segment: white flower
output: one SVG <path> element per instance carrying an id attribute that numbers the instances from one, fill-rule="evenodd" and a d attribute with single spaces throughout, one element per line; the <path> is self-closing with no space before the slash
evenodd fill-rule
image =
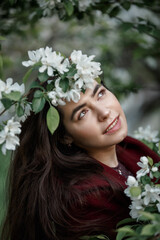
<path id="1" fill-rule="evenodd" d="M 26 61 L 23 61 L 22 64 L 23 65 L 26 67 L 32 66 L 40 61 L 40 60 L 44 55 L 44 48 L 41 48 L 35 51 L 28 51 L 28 55 L 30 60 Z"/>
<path id="2" fill-rule="evenodd" d="M 135 131 L 134 136 L 135 138 L 139 139 L 143 139 L 149 142 L 158 142 L 160 140 L 157 136 L 159 132 L 155 130 L 151 130 L 151 128 L 152 127 L 148 126 L 144 129 L 143 127 L 139 127 L 138 130 L 139 131 Z"/>
<path id="3" fill-rule="evenodd" d="M 18 122 L 14 122 L 12 117 L 12 119 L 11 119 L 7 121 L 7 125 L 3 128 L 5 129 L 0 132 L 0 144 L 4 144 L 2 146 L 2 150 L 3 154 L 7 154 L 6 153 L 7 148 L 9 150 L 15 150 L 16 145 L 19 145 L 19 138 L 15 135 L 18 134 L 21 132 L 20 126 L 21 127 L 20 123 Z"/>
<path id="4" fill-rule="evenodd" d="M 61 0 L 37 0 L 38 5 L 39 3 L 40 8 L 44 9 L 43 10 L 43 16 L 50 16 L 52 12 L 52 10 L 55 6 L 56 4 L 61 2 Z"/>
<path id="5" fill-rule="evenodd" d="M 156 167 L 152 167 L 152 169 L 150 169 L 154 172 L 157 172 L 158 170 L 158 168 Z"/>
<path id="6" fill-rule="evenodd" d="M 71 54 L 70 58 L 71 58 L 72 63 L 76 64 L 77 73 L 74 76 L 75 81 L 75 86 L 81 88 L 83 87 L 84 89 L 89 88 L 93 88 L 94 79 L 96 79 L 102 72 L 101 73 L 100 63 L 94 62 L 92 61 L 95 56 L 93 55 L 88 57 L 88 56 L 81 53 L 83 52 L 79 50 L 79 51 L 74 50 Z"/>
<path id="7" fill-rule="evenodd" d="M 160 202 L 160 188 L 152 187 L 148 184 L 145 185 L 145 190 L 142 194 L 142 197 L 144 197 L 143 199 L 144 203 L 146 206 L 150 203 L 153 203 L 157 201 Z"/>
<path id="8" fill-rule="evenodd" d="M 99 0 L 79 0 L 78 3 L 79 7 L 79 11 L 85 11 L 90 5 L 94 5 L 95 3 L 101 1 Z"/>
<path id="9" fill-rule="evenodd" d="M 25 90 L 24 84 L 19 85 L 18 83 L 14 83 L 13 85 L 13 79 L 11 78 L 6 79 L 6 82 L 5 82 L 0 79 L 0 100 L 2 97 L 2 92 L 6 93 L 7 94 L 8 94 L 12 91 L 17 91 L 21 93 L 22 94 L 24 94 Z"/>
<path id="10" fill-rule="evenodd" d="M 57 101 L 57 105 L 62 105 L 62 106 L 66 104 L 66 102 L 61 99 L 58 99 Z"/>
<path id="11" fill-rule="evenodd" d="M 57 106 L 58 105 L 57 102 L 57 95 L 56 91 L 50 91 L 48 94 L 48 96 L 51 100 L 51 102 L 53 106 Z"/>
<path id="12" fill-rule="evenodd" d="M 52 91 L 48 93 L 48 97 L 50 98 L 52 103 L 55 106 L 60 105 L 64 105 L 66 104 L 65 100 L 66 101 L 70 102 L 71 100 L 75 102 L 78 102 L 80 98 L 80 90 L 78 89 L 71 88 L 71 90 L 70 90 L 65 93 L 63 91 L 61 87 L 59 86 L 60 78 L 58 78 L 55 82 L 55 87 Z"/>
<path id="13" fill-rule="evenodd" d="M 52 51 L 52 48 L 46 47 L 46 49 L 44 51 L 44 55 L 41 60 L 42 65 L 39 69 L 39 72 L 44 72 L 46 69 L 47 71 L 48 76 L 52 76 L 53 75 L 53 71 L 54 71 L 51 65 L 54 57 L 54 55 Z"/>
<path id="14" fill-rule="evenodd" d="M 57 67 L 57 69 L 62 75 L 64 72 L 68 72 L 70 70 L 68 68 L 70 64 L 69 65 L 69 60 L 66 58 L 63 62 L 63 58 L 61 63 L 61 65 L 60 63 Z"/>
<path id="15" fill-rule="evenodd" d="M 134 199 L 136 198 L 134 197 L 132 197 L 131 194 L 130 189 L 133 187 L 138 187 L 138 182 L 135 177 L 131 176 L 128 176 L 126 184 L 129 186 L 124 190 L 124 191 L 126 195 L 132 199 Z M 140 195 L 136 197 L 137 200 L 138 197 L 138 199 L 142 196 Z"/>
<path id="16" fill-rule="evenodd" d="M 138 186 L 138 182 L 135 177 L 131 176 L 129 176 L 127 180 L 127 185 L 130 187 L 134 186 Z"/>
<path id="17" fill-rule="evenodd" d="M 5 107 L 4 109 L 4 106 L 0 100 L 0 114 L 3 110 L 4 112 Z M 0 122 L 1 124 L 1 120 Z"/>
<path id="18" fill-rule="evenodd" d="M 30 103 L 24 104 L 26 105 L 22 104 L 22 106 L 24 109 L 24 114 L 20 117 L 16 116 L 15 119 L 16 120 L 20 122 L 24 122 L 31 113 L 32 109 Z"/>
<path id="19" fill-rule="evenodd" d="M 147 157 L 144 156 L 140 158 L 140 161 L 142 162 L 138 162 L 137 165 L 141 167 L 141 168 L 143 168 L 138 171 L 137 172 L 137 179 L 139 180 L 141 176 L 144 176 L 149 173 L 149 168 L 148 161 Z"/>
<path id="20" fill-rule="evenodd" d="M 53 73 L 56 69 L 59 73 L 63 74 L 63 73 L 68 71 L 69 62 L 66 58 L 65 61 L 64 58 L 59 52 L 58 54 L 54 51 L 53 53 L 52 50 L 47 47 L 45 51 L 45 55 L 41 60 L 42 66 L 39 68 L 39 72 L 44 72 L 46 69 L 47 71 L 48 76 L 53 76 Z M 64 60 L 64 62 L 62 61 Z"/>
<path id="21" fill-rule="evenodd" d="M 25 92 L 25 85 L 23 84 L 19 85 L 17 82 L 15 83 L 11 86 L 11 91 L 16 91 L 21 93 L 22 96 Z"/>
<path id="22" fill-rule="evenodd" d="M 157 207 L 159 213 L 160 211 L 160 203 L 157 203 L 156 205 Z"/>
<path id="23" fill-rule="evenodd" d="M 80 100 L 80 92 L 78 90 L 72 89 L 67 93 L 66 100 L 70 102 L 71 100 L 76 103 Z"/>
<path id="24" fill-rule="evenodd" d="M 140 198 L 139 200 L 135 200 L 131 202 L 133 203 L 129 206 L 130 210 L 131 208 L 130 215 L 132 218 L 136 218 L 140 217 L 140 212 L 139 214 L 140 209 L 142 211 L 144 210 L 143 203 L 143 202 Z"/>
<path id="25" fill-rule="evenodd" d="M 21 126 L 19 122 L 14 122 L 13 119 L 13 118 L 7 121 L 7 125 L 5 126 L 4 130 L 6 133 L 10 132 L 12 136 L 13 135 L 18 134 L 21 132 L 20 127 Z"/>
<path id="26" fill-rule="evenodd" d="M 8 78 L 6 81 L 6 83 L 0 79 L 0 100 L 2 97 L 2 92 L 5 92 L 7 94 L 11 92 L 11 88 L 13 81 L 13 79 L 12 78 Z"/>

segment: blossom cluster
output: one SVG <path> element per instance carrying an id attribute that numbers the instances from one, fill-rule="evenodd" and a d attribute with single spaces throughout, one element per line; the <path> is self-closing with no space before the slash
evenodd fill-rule
<path id="1" fill-rule="evenodd" d="M 39 82 L 33 81 L 31 88 L 36 88 L 31 103 L 27 97 L 29 93 L 25 93 L 25 89 L 24 84 L 13 83 L 13 79 L 9 78 L 5 81 L 0 80 L 0 117 L 1 115 L 0 124 L 0 145 L 2 153 L 5 154 L 7 150 L 15 150 L 16 146 L 19 145 L 19 140 L 18 135 L 21 131 L 21 122 L 25 120 L 32 110 L 35 114 L 41 111 L 45 105 L 46 101 L 48 101 L 50 106 L 46 116 L 47 125 L 50 132 L 53 134 L 59 123 L 59 116 L 57 110 L 52 106 L 62 105 L 66 104 L 66 101 L 70 101 L 79 102 L 81 91 L 85 91 L 86 88 L 92 88 L 95 80 L 101 74 L 100 63 L 94 62 L 94 56 L 88 56 L 81 53 L 83 52 L 74 50 L 68 59 L 58 52 L 52 50 L 52 48 L 47 47 L 32 51 L 28 51 L 29 60 L 22 62 L 23 65 L 30 68 L 23 79 L 25 81 L 29 78 L 29 74 L 35 69 L 38 69 L 38 74 Z"/>
<path id="2" fill-rule="evenodd" d="M 15 122 L 13 118 L 9 120 L 8 119 L 7 123 L 2 131 L 0 131 L 0 144 L 2 144 L 2 153 L 5 154 L 6 154 L 6 150 L 15 150 L 17 144 L 18 146 L 19 144 L 19 138 L 15 135 L 20 134 L 21 130 L 20 127 L 21 127 L 20 123 L 16 121 Z"/>
<path id="3" fill-rule="evenodd" d="M 22 94 L 24 94 L 25 90 L 25 88 L 24 84 L 19 85 L 18 83 L 14 83 L 13 85 L 13 79 L 11 78 L 9 78 L 5 81 L 7 82 L 5 82 L 0 79 L 0 101 L 2 98 L 2 93 L 8 94 L 12 92 L 13 91 L 17 91 L 21 93 Z"/>
<path id="4" fill-rule="evenodd" d="M 125 189 L 125 193 L 131 200 L 131 204 L 129 208 L 131 209 L 130 214 L 132 218 L 136 218 L 138 219 L 141 215 L 141 211 L 145 211 L 148 207 L 152 207 L 156 211 L 160 213 L 160 184 L 157 183 L 160 178 L 160 173 L 159 171 L 160 163 L 157 163 L 153 164 L 153 160 L 148 157 L 144 156 L 140 158 L 140 162 L 137 163 L 138 165 L 141 169 L 137 171 L 136 178 L 132 176 L 129 176 L 126 183 L 129 186 Z"/>
<path id="5" fill-rule="evenodd" d="M 64 1 L 62 0 L 37 0 L 37 2 L 39 5 L 42 10 L 43 8 L 43 14 L 44 16 L 49 15 L 50 15 L 53 10 L 59 5 L 62 7 L 60 8 L 62 8 Z M 68 2 L 74 6 L 76 5 L 77 6 L 79 11 L 82 12 L 87 11 L 85 10 L 91 6 L 94 6 L 96 2 L 97 3 L 101 1 L 99 0 L 81 0 L 77 1 L 73 0 L 68 0 Z"/>
<path id="6" fill-rule="evenodd" d="M 52 48 L 47 47 L 45 48 L 41 48 L 37 50 L 33 51 L 28 51 L 29 60 L 22 63 L 23 65 L 27 67 L 36 65 L 39 66 L 39 72 L 42 73 L 46 72 L 49 77 L 54 77 L 55 84 L 53 89 L 48 92 L 48 97 L 51 99 L 52 105 L 56 106 L 59 105 L 64 105 L 66 101 L 71 101 L 78 102 L 80 98 L 81 91 L 87 88 L 92 88 L 95 79 L 102 73 L 100 67 L 100 63 L 92 61 L 95 56 L 88 56 L 83 54 L 80 50 L 78 51 L 74 50 L 71 54 L 69 59 L 56 52 L 52 50 Z M 64 80 L 67 84 L 67 90 L 64 90 L 60 82 Z M 51 81 L 49 79 L 49 84 Z"/>
<path id="7" fill-rule="evenodd" d="M 23 95 L 25 91 L 25 87 L 24 84 L 19 85 L 17 82 L 13 84 L 13 80 L 12 78 L 8 78 L 5 82 L 0 79 L 0 112 L 1 116 L 0 121 L 0 143 L 3 155 L 4 154 L 6 154 L 6 150 L 15 150 L 17 144 L 18 146 L 19 144 L 19 139 L 17 135 L 20 134 L 21 130 L 21 126 L 20 121 L 24 121 L 27 116 L 29 115 L 30 111 L 30 106 L 28 105 L 25 106 L 25 111 L 23 112 L 23 116 L 19 117 L 16 114 L 16 107 L 13 103 L 13 99 L 19 94 L 19 99 Z"/>
<path id="8" fill-rule="evenodd" d="M 134 137 L 140 140 L 144 140 L 149 142 L 153 142 L 154 143 L 159 141 L 160 140 L 158 136 L 158 133 L 160 133 L 156 130 L 151 130 L 151 128 L 149 124 L 146 128 L 140 127 L 134 132 Z"/>

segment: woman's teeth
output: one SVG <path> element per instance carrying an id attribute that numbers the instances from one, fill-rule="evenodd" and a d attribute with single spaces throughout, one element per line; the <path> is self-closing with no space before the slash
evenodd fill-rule
<path id="1" fill-rule="evenodd" d="M 118 120 L 117 118 L 110 126 L 106 131 L 107 132 L 110 130 L 117 124 Z"/>

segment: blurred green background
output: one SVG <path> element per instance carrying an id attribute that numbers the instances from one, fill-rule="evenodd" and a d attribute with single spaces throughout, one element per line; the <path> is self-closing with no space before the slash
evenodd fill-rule
<path id="1" fill-rule="evenodd" d="M 15 0 L 6 1 L 2 0 L 0 8 L 0 41 L 1 45 L 0 68 L 0 78 L 5 81 L 8 77 L 12 77 L 15 82 L 21 83 L 26 70 L 22 65 L 21 62 L 28 59 L 27 51 L 36 49 L 47 46 L 51 47 L 55 50 L 63 53 L 68 57 L 73 49 L 80 50 L 84 53 L 96 56 L 95 61 L 101 61 L 103 71 L 102 78 L 105 83 L 115 94 L 119 99 L 123 107 L 127 117 L 130 136 L 140 126 L 144 126 L 151 125 L 152 128 L 159 130 L 160 98 L 160 20 L 160 4 L 158 0 L 150 1 L 145 0 L 137 1 L 113 1 L 109 0 L 89 1 L 64 1 L 53 1 L 43 0 L 39 1 L 29 0 L 25 1 Z M 0 155 L 0 223 L 2 220 L 5 207 L 5 181 L 10 160 L 10 152 L 5 156 Z M 30 80 L 34 80 L 34 73 Z M 82 5 L 89 6 L 85 9 Z"/>

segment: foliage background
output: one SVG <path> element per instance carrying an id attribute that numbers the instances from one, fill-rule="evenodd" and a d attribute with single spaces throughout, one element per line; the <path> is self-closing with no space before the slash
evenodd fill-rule
<path id="1" fill-rule="evenodd" d="M 104 1 L 100 1 L 94 5 L 90 5 L 85 11 L 79 11 L 78 5 L 78 1 L 62 1 L 60 5 L 48 9 L 48 13 L 44 15 L 44 11 L 39 5 L 37 0 L 27 0 L 23 1 L 17 0 L 12 0 L 8 1 L 2 0 L 0 10 L 1 53 L 0 60 L 0 78 L 4 80 L 10 76 L 17 82 L 21 82 L 26 70 L 20 63 L 28 58 L 27 51 L 37 49 L 41 47 L 48 46 L 52 47 L 68 56 L 73 49 L 81 49 L 83 53 L 90 55 L 96 55 L 96 60 L 102 63 L 103 74 L 102 78 L 106 84 L 116 95 L 120 100 L 125 111 L 127 117 L 129 129 L 129 134 L 133 134 L 133 131 L 139 126 L 143 125 L 144 127 L 150 124 L 154 130 L 159 128 L 159 120 L 160 106 L 159 102 L 160 98 L 160 87 L 159 83 L 160 67 L 160 4 L 158 0 L 149 1 L 145 0 L 135 1 L 116 1 L 112 0 Z M 6 200 L 4 198 L 5 180 L 10 158 L 9 153 L 7 157 L 0 156 L 0 222 L 2 219 Z M 49 3 L 55 1 L 45 1 Z M 75 2 L 75 5 L 71 4 Z"/>

